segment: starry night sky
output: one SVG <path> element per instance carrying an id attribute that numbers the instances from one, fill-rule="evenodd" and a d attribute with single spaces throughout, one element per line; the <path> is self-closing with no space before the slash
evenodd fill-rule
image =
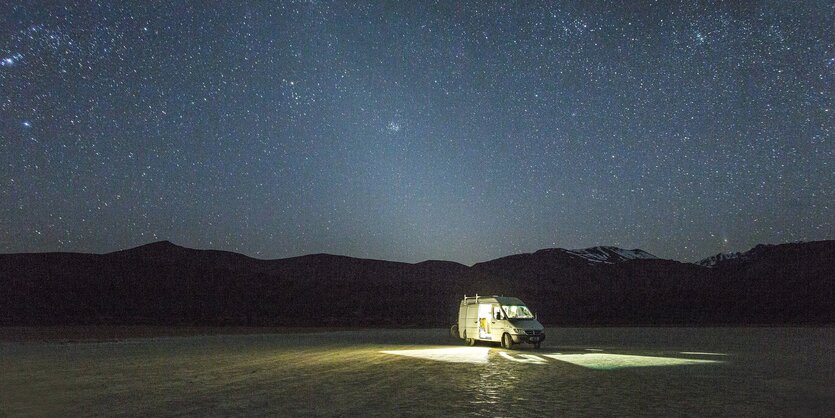
<path id="1" fill-rule="evenodd" d="M 231 250 L 264 259 L 322 252 L 409 262 L 440 258 L 467 264 L 548 247 L 579 248 L 600 245 L 640 248 L 661 257 L 692 261 L 720 252 L 746 250 L 756 244 L 834 238 L 835 134 L 835 5 L 829 1 L 700 3 L 645 2 L 330 2 L 165 2 L 135 1 L 5 4 L 0 11 L 0 252 L 68 251 L 107 252 L 164 239 L 189 247 Z"/>

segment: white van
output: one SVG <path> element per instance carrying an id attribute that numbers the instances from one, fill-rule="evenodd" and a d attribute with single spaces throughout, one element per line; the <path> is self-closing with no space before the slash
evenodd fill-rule
<path id="1" fill-rule="evenodd" d="M 477 295 L 472 297 L 465 296 L 459 305 L 458 325 L 453 325 L 451 331 L 452 335 L 465 340 L 468 345 L 474 345 L 476 340 L 498 342 L 505 348 L 510 349 L 513 344 L 524 343 L 533 344 L 537 349 L 545 338 L 544 328 L 536 318 L 520 299 L 514 297 L 494 296 L 486 297 Z"/>

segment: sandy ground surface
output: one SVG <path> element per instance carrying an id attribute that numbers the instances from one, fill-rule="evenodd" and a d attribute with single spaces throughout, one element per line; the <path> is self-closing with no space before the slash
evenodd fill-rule
<path id="1" fill-rule="evenodd" d="M 184 336 L 239 335 L 267 334 L 307 333 L 328 332 L 350 330 L 345 328 L 309 327 L 262 327 L 228 326 L 221 327 L 213 326 L 138 326 L 88 325 L 86 326 L 40 326 L 0 327 L 0 342 L 55 342 L 59 343 L 76 342 L 111 342 L 142 338 L 150 338 Z"/>
<path id="2" fill-rule="evenodd" d="M 548 339 L 539 351 L 525 345 L 516 350 L 504 350 L 494 345 L 464 346 L 443 329 L 288 332 L 255 334 L 243 328 L 233 333 L 216 330 L 182 330 L 147 338 L 130 332 L 88 341 L 47 332 L 36 338 L 7 338 L 0 342 L 0 416 L 97 416 L 104 415 L 155 416 L 295 416 L 310 415 L 333 416 L 523 416 L 527 415 L 614 416 L 829 416 L 835 408 L 835 345 L 832 328 L 548 328 Z"/>

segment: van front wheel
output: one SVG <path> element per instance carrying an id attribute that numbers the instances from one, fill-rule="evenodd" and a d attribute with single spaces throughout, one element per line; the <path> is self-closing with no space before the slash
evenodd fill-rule
<path id="1" fill-rule="evenodd" d="M 513 345 L 513 341 L 511 336 L 509 334 L 505 333 L 502 337 L 501 343 L 503 348 L 507 349 L 511 349 Z"/>

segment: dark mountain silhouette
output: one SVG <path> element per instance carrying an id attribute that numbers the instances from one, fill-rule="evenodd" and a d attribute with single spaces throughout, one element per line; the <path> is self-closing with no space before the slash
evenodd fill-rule
<path id="1" fill-rule="evenodd" d="M 164 241 L 106 254 L 48 253 L 0 255 L 0 325 L 55 324 L 213 324 L 311 326 L 438 326 L 453 322 L 459 299 L 467 293 L 516 295 L 526 301 L 547 325 L 685 324 L 829 324 L 834 323 L 835 241 L 826 241 L 758 246 L 735 257 L 716 257 L 706 266 L 656 258 L 642 250 L 625 250 L 614 247 L 596 247 L 583 250 L 546 249 L 529 254 L 518 254 L 468 266 L 452 262 L 432 260 L 414 264 L 319 254 L 276 260 L 260 260 L 232 252 L 189 249 Z"/>

